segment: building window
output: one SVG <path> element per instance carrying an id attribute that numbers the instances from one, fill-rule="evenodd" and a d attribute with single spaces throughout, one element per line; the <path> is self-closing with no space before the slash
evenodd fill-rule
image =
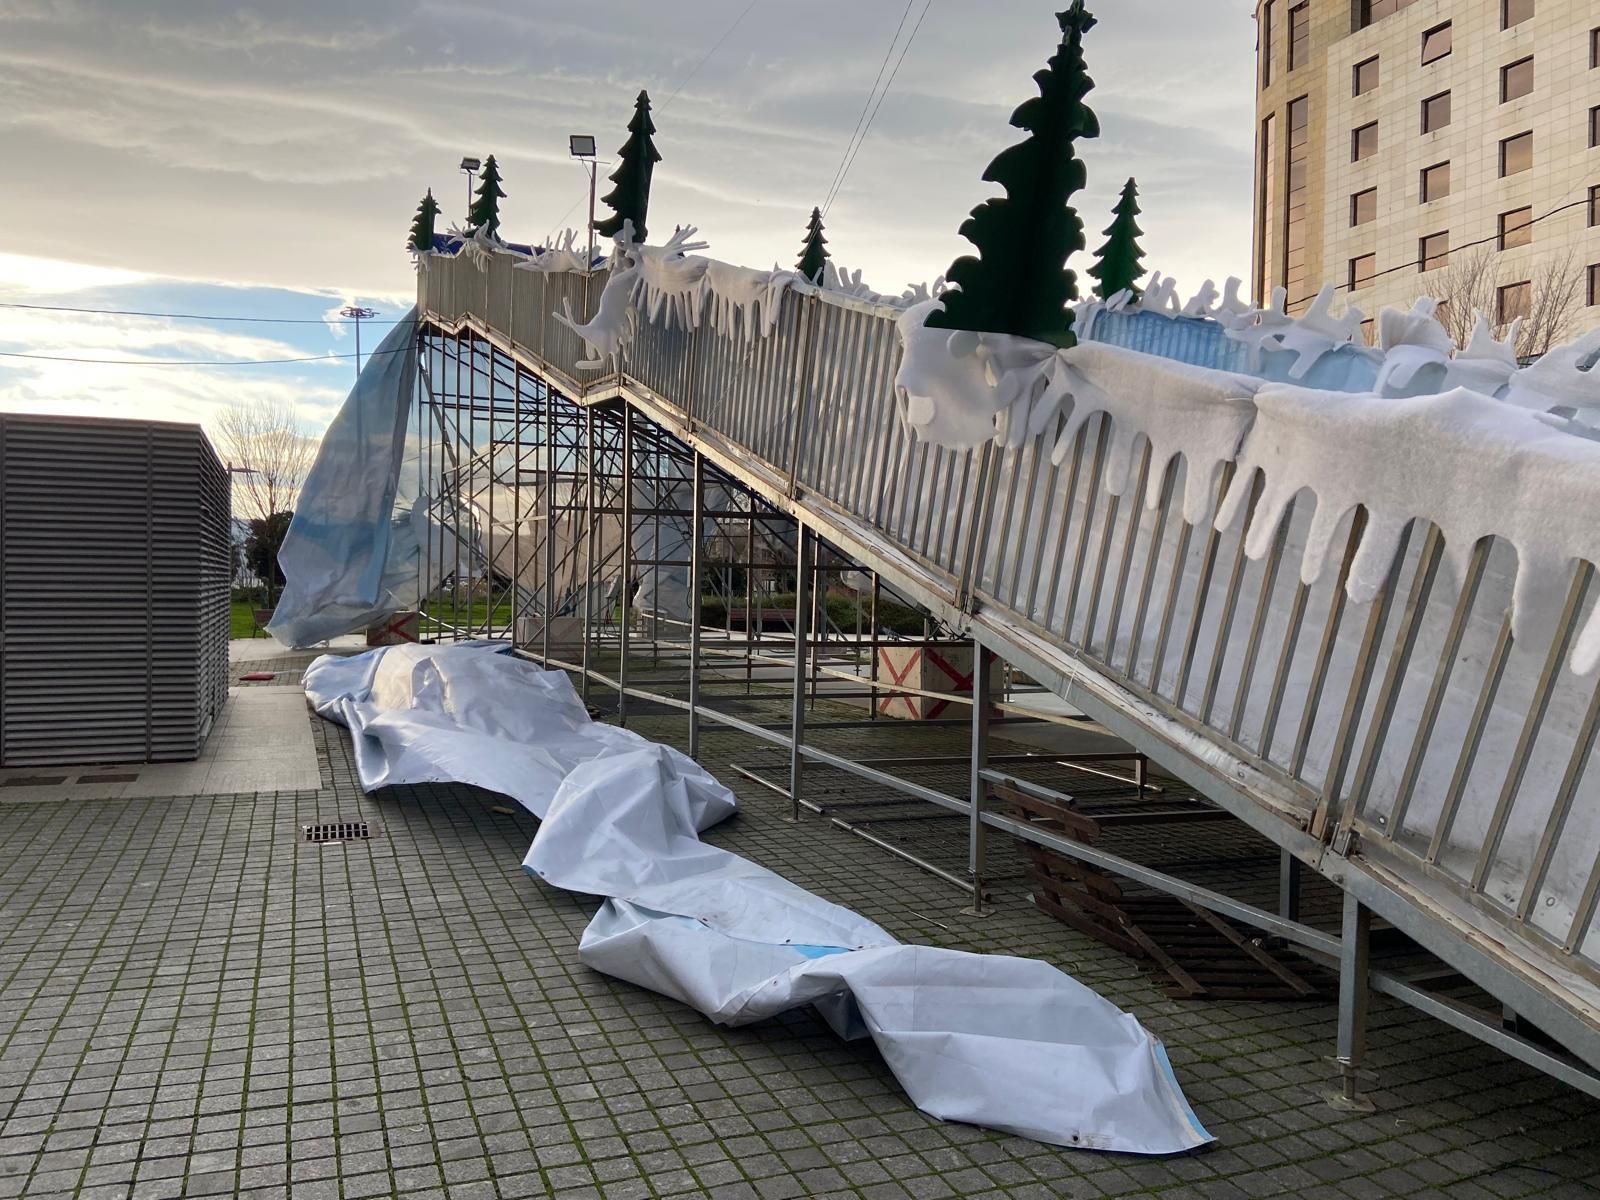
<path id="1" fill-rule="evenodd" d="M 1533 164 L 1533 132 L 1529 131 L 1500 141 L 1499 164 L 1499 176 L 1504 177 L 1530 169 Z"/>
<path id="2" fill-rule="evenodd" d="M 1589 109 L 1589 146 L 1592 148 L 1600 146 L 1600 105 Z"/>
<path id="3" fill-rule="evenodd" d="M 1285 237 L 1283 263 L 1283 283 L 1289 293 L 1290 310 L 1305 296 L 1308 280 L 1308 244 L 1309 98 L 1300 97 L 1290 103 L 1286 110 L 1287 138 L 1287 186 L 1285 200 Z"/>
<path id="4" fill-rule="evenodd" d="M 1600 68 L 1600 26 L 1591 30 L 1590 35 L 1590 69 Z"/>
<path id="5" fill-rule="evenodd" d="M 1436 304 L 1433 315 L 1438 322 L 1448 330 L 1450 327 L 1450 302 L 1447 300 L 1441 300 Z"/>
<path id="6" fill-rule="evenodd" d="M 1268 0 L 1263 9 L 1261 32 L 1261 57 L 1260 85 L 1263 90 L 1271 84 L 1274 47 L 1274 28 L 1276 0 Z"/>
<path id="7" fill-rule="evenodd" d="M 1360 325 L 1361 336 L 1365 345 L 1369 347 L 1375 345 L 1375 323 L 1374 319 L 1369 318 L 1363 320 Z"/>
<path id="8" fill-rule="evenodd" d="M 1523 281 L 1498 287 L 1496 295 L 1497 322 L 1502 325 L 1509 324 L 1512 320 L 1527 316 L 1530 308 L 1531 292 L 1531 281 Z"/>
<path id="9" fill-rule="evenodd" d="M 1420 202 L 1425 203 L 1446 197 L 1450 194 L 1450 163 L 1447 161 L 1422 169 L 1420 183 Z"/>
<path id="10" fill-rule="evenodd" d="M 1534 15 L 1534 0 L 1502 0 L 1501 9 L 1501 29 L 1508 29 L 1529 19 Z"/>
<path id="11" fill-rule="evenodd" d="M 1421 126 L 1423 133 L 1430 133 L 1448 126 L 1451 121 L 1451 93 L 1447 91 L 1423 100 L 1421 107 L 1422 118 Z"/>
<path id="12" fill-rule="evenodd" d="M 1532 207 L 1523 207 L 1499 214 L 1498 221 L 1498 249 L 1503 250 L 1528 245 L 1532 240 Z"/>
<path id="13" fill-rule="evenodd" d="M 1527 95 L 1533 90 L 1534 74 L 1534 58 L 1530 56 L 1502 67 L 1500 74 L 1500 102 L 1504 103 Z"/>
<path id="14" fill-rule="evenodd" d="M 1416 0 L 1361 0 L 1359 15 L 1359 25 L 1363 28 L 1408 6 Z"/>
<path id="15" fill-rule="evenodd" d="M 1434 270 L 1446 265 L 1449 251 L 1449 235 L 1447 230 L 1422 237 L 1419 241 L 1419 258 L 1420 270 L 1424 272 Z"/>
<path id="16" fill-rule="evenodd" d="M 1356 290 L 1371 283 L 1375 276 L 1375 254 L 1370 253 L 1353 258 L 1349 261 L 1348 286 L 1352 290 Z"/>
<path id="17" fill-rule="evenodd" d="M 1292 71 L 1304 65 L 1309 61 L 1310 44 L 1310 9 L 1309 0 L 1304 0 L 1289 9 L 1288 46 L 1288 70 Z"/>
<path id="18" fill-rule="evenodd" d="M 1446 22 L 1425 32 L 1422 38 L 1421 65 L 1427 65 L 1449 55 L 1452 49 L 1452 26 L 1450 22 Z"/>
<path id="19" fill-rule="evenodd" d="M 1351 161 L 1361 161 L 1374 155 L 1378 148 L 1378 122 L 1374 121 L 1352 130 L 1351 141 Z"/>
<path id="20" fill-rule="evenodd" d="M 1352 195 L 1350 199 L 1350 226 L 1355 227 L 1374 221 L 1377 215 L 1377 188 L 1370 188 Z"/>
<path id="21" fill-rule="evenodd" d="M 1353 69 L 1353 96 L 1359 96 L 1375 90 L 1379 83 L 1379 56 L 1374 56 L 1355 65 Z"/>
<path id="22" fill-rule="evenodd" d="M 1258 265 L 1257 290 L 1257 303 L 1264 307 L 1271 291 L 1273 275 L 1270 265 L 1274 249 L 1278 215 L 1280 210 L 1277 173 L 1278 154 L 1276 114 L 1270 113 L 1263 119 L 1261 130 L 1260 161 L 1261 165 L 1258 201 L 1261 216 L 1256 260 Z"/>
<path id="23" fill-rule="evenodd" d="M 1593 227 L 1600 226 L 1600 184 L 1589 187 L 1588 194 L 1588 226 Z"/>
<path id="24" fill-rule="evenodd" d="M 1587 306 L 1600 305 L 1600 264 L 1592 264 L 1587 267 Z"/>

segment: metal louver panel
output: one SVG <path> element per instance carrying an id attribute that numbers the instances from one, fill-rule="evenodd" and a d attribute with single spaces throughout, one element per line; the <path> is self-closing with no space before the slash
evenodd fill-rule
<path id="1" fill-rule="evenodd" d="M 228 692 L 227 651 L 231 570 L 229 483 L 226 471 L 197 425 L 0 414 L 0 766 L 194 759 Z"/>

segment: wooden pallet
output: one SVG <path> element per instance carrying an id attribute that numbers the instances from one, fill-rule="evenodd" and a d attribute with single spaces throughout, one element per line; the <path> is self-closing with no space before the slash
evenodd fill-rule
<path id="1" fill-rule="evenodd" d="M 1306 963 L 1282 961 L 1259 935 L 1189 901 L 1124 882 L 1100 867 L 1030 842 L 1020 843 L 1035 906 L 1067 925 L 1131 956 L 1158 965 L 1167 975 L 1166 991 L 1178 999 L 1312 1000 L 1332 994 L 1332 976 Z M 1016 818 L 1085 845 L 1096 845 L 1108 824 L 1186 823 L 1227 818 L 1227 814 L 1203 805 L 1176 805 L 1167 800 L 1094 816 L 996 784 L 994 793 Z"/>

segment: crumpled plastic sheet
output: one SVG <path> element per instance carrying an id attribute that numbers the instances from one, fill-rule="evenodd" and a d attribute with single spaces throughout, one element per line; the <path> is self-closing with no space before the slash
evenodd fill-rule
<path id="1" fill-rule="evenodd" d="M 702 842 L 698 834 L 736 811 L 734 795 L 691 759 L 632 732 L 590 720 L 566 675 L 541 669 L 489 645 L 393 646 L 346 658 L 322 656 L 305 673 L 305 690 L 316 711 L 350 728 L 361 785 L 368 791 L 395 784 L 456 781 L 476 785 L 516 799 L 542 821 L 523 866 L 553 886 L 606 898 L 579 942 L 580 960 L 597 970 L 678 999 L 720 1023 L 738 1026 L 810 1004 L 843 1038 L 870 1036 L 913 1102 L 926 1113 L 1067 1146 L 1150 1154 L 1183 1152 L 1212 1141 L 1182 1096 L 1160 1041 L 1099 995 L 1043 961 L 900 944 L 876 924 L 726 850 Z"/>

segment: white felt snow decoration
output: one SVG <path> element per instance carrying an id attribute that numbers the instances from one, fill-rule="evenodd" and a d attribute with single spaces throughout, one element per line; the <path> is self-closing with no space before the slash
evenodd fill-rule
<path id="1" fill-rule="evenodd" d="M 456 226 L 451 228 L 450 234 L 461 239 L 460 254 L 464 256 L 482 272 L 487 272 L 493 255 L 506 249 L 504 243 L 496 236 L 489 231 L 487 226 L 471 229 Z"/>
<path id="2" fill-rule="evenodd" d="M 1198 292 L 1182 306 L 1180 312 L 1182 316 L 1199 318 L 1213 315 L 1215 305 L 1219 295 L 1213 280 L 1207 278 Z"/>
<path id="3" fill-rule="evenodd" d="M 550 247 L 526 257 L 515 265 L 515 269 L 542 272 L 582 272 L 588 268 L 588 241 L 578 244 L 579 231 L 568 228 Z"/>
<path id="4" fill-rule="evenodd" d="M 634 299 L 643 307 L 645 316 L 652 321 L 659 320 L 664 310 L 669 329 L 675 322 L 685 330 L 691 329 L 696 322 L 699 305 L 699 288 L 710 260 L 686 257 L 688 252 L 707 248 L 708 243 L 692 241 L 697 231 L 693 226 L 678 228 L 663 246 L 638 245 L 631 248 L 633 260 L 639 267 Z"/>
<path id="5" fill-rule="evenodd" d="M 1136 303 L 1136 307 L 1141 311 L 1155 312 L 1168 317 L 1178 316 L 1181 310 L 1177 296 L 1177 281 L 1170 277 L 1164 277 L 1158 272 L 1154 272 Z"/>
<path id="6" fill-rule="evenodd" d="M 1552 348 L 1530 365 L 1510 375 L 1504 398 L 1517 407 L 1545 410 L 1557 407 L 1573 408 L 1580 423 L 1591 426 L 1600 425 L 1600 364 L 1585 372 L 1579 367 L 1600 352 L 1600 327 L 1596 327 L 1569 344 Z"/>
<path id="7" fill-rule="evenodd" d="M 1341 317 L 1332 316 L 1331 307 L 1335 290 L 1332 282 L 1325 282 L 1314 300 L 1303 316 L 1293 319 L 1276 333 L 1279 348 L 1295 353 L 1296 361 L 1287 372 L 1291 379 L 1302 379 L 1321 357 L 1342 345 L 1351 344 L 1359 338 L 1364 315 L 1359 308 L 1349 305 Z"/>
<path id="8" fill-rule="evenodd" d="M 1251 305 L 1240 297 L 1239 292 L 1243 282 L 1237 277 L 1231 276 L 1225 282 L 1223 298 L 1213 314 L 1217 319 L 1225 322 L 1253 311 Z"/>
<path id="9" fill-rule="evenodd" d="M 1246 541 L 1246 552 L 1257 560 L 1267 553 L 1288 505 L 1303 487 L 1315 493 L 1316 506 L 1306 538 L 1300 578 L 1314 584 L 1329 562 L 1332 540 L 1342 518 L 1360 504 L 1369 517 L 1346 586 L 1354 603 L 1371 602 L 1389 574 L 1405 525 L 1415 517 L 1435 523 L 1442 531 L 1449 556 L 1460 567 L 1480 538 L 1496 534 L 1514 545 L 1518 559 L 1511 617 L 1514 637 L 1536 637 L 1563 600 L 1574 558 L 1600 564 L 1600 444 L 1560 432 L 1535 415 L 1464 389 L 1410 398 L 1328 392 L 1285 385 L 1267 385 L 1255 394 L 1257 416 L 1238 457 L 1238 470 L 1216 521 L 1217 528 L 1230 527 L 1248 503 L 1257 468 L 1264 473 L 1264 486 Z M 1592 615 L 1574 650 L 1571 667 L 1581 675 L 1600 667 L 1600 615 Z"/>
<path id="10" fill-rule="evenodd" d="M 701 305 L 696 311 L 696 324 L 708 305 L 713 328 L 721 335 L 731 337 L 735 335 L 736 316 L 741 318 L 746 343 L 752 342 L 757 335 L 768 337 L 776 327 L 783 293 L 800 278 L 796 273 L 782 270 L 762 271 L 710 261 L 705 273 L 700 297 Z"/>
<path id="11" fill-rule="evenodd" d="M 594 318 L 581 326 L 573 319 L 569 300 L 563 298 L 564 312 L 555 315 L 555 319 L 568 326 L 583 339 L 591 357 L 577 362 L 577 366 L 589 369 L 605 368 L 609 362 L 611 370 L 620 371 L 626 358 L 626 348 L 636 332 L 637 312 L 633 302 L 633 295 L 640 271 L 635 264 L 612 272 L 601 294 Z"/>
<path id="12" fill-rule="evenodd" d="M 1438 367 L 1437 378 L 1441 382 L 1449 364 L 1453 343 L 1448 333 L 1434 316 L 1438 302 L 1425 297 L 1417 300 L 1410 312 L 1390 307 L 1381 311 L 1378 318 L 1379 347 L 1384 355 L 1373 390 L 1382 395 L 1405 391 L 1424 368 Z"/>

